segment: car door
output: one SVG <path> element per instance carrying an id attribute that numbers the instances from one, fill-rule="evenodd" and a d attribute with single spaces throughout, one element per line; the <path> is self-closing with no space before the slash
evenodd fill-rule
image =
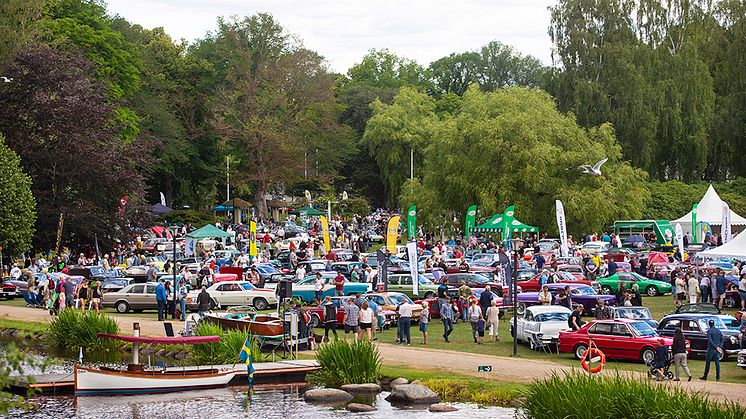
<path id="1" fill-rule="evenodd" d="M 681 328 L 685 338 L 690 341 L 691 350 L 706 352 L 707 348 L 707 341 L 706 334 L 700 327 L 696 319 L 681 319 Z"/>
<path id="2" fill-rule="evenodd" d="M 141 309 L 145 308 L 145 301 L 144 296 L 145 284 L 137 284 L 130 287 L 127 293 L 125 293 L 124 299 L 127 301 L 131 309 Z"/>
<path id="3" fill-rule="evenodd" d="M 632 332 L 629 330 L 629 326 L 625 323 L 614 323 L 612 326 L 612 337 L 610 338 L 611 344 L 615 349 L 616 353 L 615 356 L 631 359 L 635 359 L 639 357 L 640 348 L 635 343 Z"/>
<path id="4" fill-rule="evenodd" d="M 589 328 L 588 333 L 594 343 L 601 351 L 605 353 L 607 357 L 614 357 L 618 356 L 618 352 L 615 342 L 612 338 L 612 332 L 613 324 L 609 322 L 599 321 Z"/>
<path id="5" fill-rule="evenodd" d="M 410 297 L 413 297 L 413 286 L 412 279 L 411 275 L 402 275 L 400 278 L 399 292 L 403 293 Z"/>
<path id="6" fill-rule="evenodd" d="M 516 328 L 518 339 L 523 341 L 527 340 L 525 335 L 526 325 L 529 322 L 533 321 L 533 315 L 530 310 L 526 310 L 523 316 L 519 316 L 517 319 L 517 324 Z"/>
<path id="7" fill-rule="evenodd" d="M 224 290 L 224 305 L 229 305 L 234 306 L 251 304 L 252 297 L 250 295 L 241 285 L 234 283 L 230 284 L 226 284 L 227 286 Z"/>
<path id="8" fill-rule="evenodd" d="M 400 283 L 401 275 L 389 275 L 388 279 L 387 290 L 391 292 L 400 292 L 401 288 Z"/>
<path id="9" fill-rule="evenodd" d="M 143 299 L 144 303 L 143 308 L 150 309 L 157 309 L 156 292 L 156 285 L 146 285 L 145 293 L 143 295 Z"/>

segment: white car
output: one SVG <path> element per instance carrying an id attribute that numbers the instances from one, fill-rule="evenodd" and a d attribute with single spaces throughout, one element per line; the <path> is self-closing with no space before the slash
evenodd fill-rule
<path id="1" fill-rule="evenodd" d="M 592 253 L 603 253 L 607 251 L 611 248 L 611 244 L 607 242 L 599 241 L 595 241 L 591 242 L 588 242 L 582 245 L 581 250 L 581 254 Z"/>
<path id="2" fill-rule="evenodd" d="M 285 239 L 280 242 L 277 248 L 281 251 L 290 249 L 290 244 L 293 243 L 296 250 L 299 249 L 300 243 L 303 241 L 307 241 L 307 238 L 301 237 L 294 237 L 286 239 Z"/>
<path id="3" fill-rule="evenodd" d="M 560 331 L 568 329 L 568 319 L 572 311 L 564 306 L 552 305 L 547 306 L 543 305 L 527 307 L 523 315 L 517 317 L 517 327 L 513 329 L 513 318 L 510 319 L 511 327 L 511 332 L 516 331 L 518 340 L 528 342 L 531 349 L 535 349 L 539 343 L 546 344 L 557 343 Z"/>
<path id="4" fill-rule="evenodd" d="M 274 290 L 270 289 L 257 288 L 247 281 L 220 281 L 207 288 L 207 292 L 211 297 L 216 305 L 223 307 L 230 306 L 238 306 L 249 305 L 253 306 L 258 310 L 265 310 L 271 305 L 276 305 L 277 301 Z M 187 308 L 193 310 L 197 310 L 197 298 L 201 290 L 197 289 L 190 292 L 187 296 Z"/>

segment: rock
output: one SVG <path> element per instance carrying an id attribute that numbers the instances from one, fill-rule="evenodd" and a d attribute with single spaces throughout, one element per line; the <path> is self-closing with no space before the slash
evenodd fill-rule
<path id="1" fill-rule="evenodd" d="M 429 408 L 430 413 L 431 412 L 449 412 L 458 411 L 459 409 L 453 406 L 442 404 L 431 404 Z"/>
<path id="2" fill-rule="evenodd" d="M 425 386 L 417 384 L 402 384 L 392 387 L 391 394 L 385 398 L 386 400 L 394 404 L 398 403 L 403 404 L 428 404 L 439 403 L 441 400 L 437 394 Z"/>
<path id="3" fill-rule="evenodd" d="M 390 388 L 396 387 L 394 386 L 405 384 L 409 384 L 409 381 L 405 378 L 400 377 L 391 381 L 389 385 L 392 387 Z"/>
<path id="4" fill-rule="evenodd" d="M 348 411 L 357 413 L 364 412 L 369 412 L 377 410 L 376 408 L 370 405 L 358 403 L 349 403 L 346 408 Z"/>
<path id="5" fill-rule="evenodd" d="M 346 384 L 341 386 L 340 389 L 350 393 L 377 393 L 381 392 L 381 385 L 374 383 L 365 383 L 363 384 Z"/>
<path id="6" fill-rule="evenodd" d="M 422 384 L 421 380 L 415 380 L 410 383 L 411 384 Z"/>
<path id="7" fill-rule="evenodd" d="M 322 388 L 308 390 L 304 394 L 304 400 L 309 402 L 333 403 L 338 402 L 346 402 L 352 399 L 354 397 L 345 391 L 338 389 Z"/>
<path id="8" fill-rule="evenodd" d="M 163 357 L 166 352 L 166 350 L 164 349 L 160 349 L 154 353 L 156 354 L 154 355 L 161 357 Z"/>

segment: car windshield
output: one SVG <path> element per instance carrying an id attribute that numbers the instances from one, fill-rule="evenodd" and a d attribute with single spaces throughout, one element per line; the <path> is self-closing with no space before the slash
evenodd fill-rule
<path id="1" fill-rule="evenodd" d="M 718 329 L 724 330 L 728 328 L 727 327 L 722 320 L 718 317 L 706 317 L 708 318 L 699 319 L 698 322 L 702 330 L 708 330 L 709 328 L 709 324 L 708 324 L 710 320 L 714 321 L 714 327 Z"/>
<path id="2" fill-rule="evenodd" d="M 719 311 L 717 307 L 718 306 L 706 304 L 699 304 L 695 305 L 693 304 L 691 305 L 682 305 L 678 310 L 679 313 L 694 313 L 715 314 L 719 314 Z"/>
<path id="3" fill-rule="evenodd" d="M 534 316 L 534 320 L 538 322 L 553 321 L 567 321 L 569 317 L 570 313 L 564 312 L 555 312 L 553 313 L 544 313 L 538 314 Z"/>
<path id="4" fill-rule="evenodd" d="M 279 273 L 279 271 L 274 267 L 270 265 L 259 265 L 261 266 L 257 266 L 257 269 L 260 273 L 267 274 Z"/>
<path id="5" fill-rule="evenodd" d="M 392 294 L 388 296 L 390 301 L 395 305 L 399 305 L 402 301 L 405 301 L 409 303 L 409 304 L 413 304 L 412 300 L 410 298 L 403 294 Z"/>
<path id="6" fill-rule="evenodd" d="M 481 275 L 475 274 L 471 275 L 470 274 L 471 281 L 475 283 L 485 283 L 489 282 L 488 278 L 485 277 Z"/>
<path id="7" fill-rule="evenodd" d="M 484 263 L 490 263 L 494 261 L 496 257 L 496 254 L 480 253 L 473 255 L 471 262 Z"/>
<path id="8" fill-rule="evenodd" d="M 254 289 L 255 288 L 252 284 L 248 282 L 245 282 L 240 284 L 243 289 L 249 291 Z"/>
<path id="9" fill-rule="evenodd" d="M 652 319 L 651 315 L 647 308 L 617 308 L 614 312 L 614 318 L 623 318 L 639 320 L 643 320 Z"/>
<path id="10" fill-rule="evenodd" d="M 97 276 L 103 275 L 106 273 L 103 268 L 104 267 L 97 266 L 93 266 L 89 268 L 91 272 L 92 275 Z"/>
<path id="11" fill-rule="evenodd" d="M 594 295 L 597 293 L 589 286 L 584 286 L 580 287 L 576 287 L 571 289 L 571 294 L 574 295 Z"/>
<path id="12" fill-rule="evenodd" d="M 541 253 L 542 252 L 549 252 L 553 250 L 557 244 L 554 242 L 541 242 L 538 245 Z"/>
<path id="13" fill-rule="evenodd" d="M 646 337 L 652 336 L 656 336 L 657 334 L 656 332 L 648 323 L 639 321 L 641 322 L 633 322 L 629 323 L 636 335 Z"/>

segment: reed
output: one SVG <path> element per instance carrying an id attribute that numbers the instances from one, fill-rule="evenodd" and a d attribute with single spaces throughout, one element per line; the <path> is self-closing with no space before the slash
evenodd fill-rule
<path id="1" fill-rule="evenodd" d="M 201 322 L 195 330 L 195 335 L 200 336 L 220 336 L 221 338 L 219 342 L 204 344 L 192 345 L 190 351 L 191 356 L 189 360 L 201 365 L 230 364 L 236 361 L 246 339 L 246 335 L 243 331 L 235 330 L 224 330 L 219 326 L 205 322 Z M 250 339 L 252 359 L 255 362 L 261 362 L 264 358 L 259 349 L 258 345 L 254 339 Z"/>
<path id="2" fill-rule="evenodd" d="M 513 388 L 504 388 L 498 384 L 478 382 L 474 380 L 463 380 L 448 378 L 444 379 L 428 379 L 422 380 L 422 384 L 438 394 L 444 402 L 469 402 L 481 405 L 486 405 L 507 406 L 520 395 L 520 391 Z"/>
<path id="3" fill-rule="evenodd" d="M 746 418 L 746 409 L 733 403 L 718 403 L 708 400 L 704 394 L 690 393 L 680 387 L 653 382 L 636 376 L 616 374 L 598 377 L 572 372 L 560 376 L 555 374 L 544 380 L 534 382 L 525 392 L 521 404 L 523 417 L 534 419 L 597 418 L 603 419 L 636 418 L 676 419 L 680 418 L 699 419 L 716 418 L 727 419 Z"/>
<path id="4" fill-rule="evenodd" d="M 378 383 L 381 377 L 381 364 L 380 355 L 374 345 L 366 341 L 356 341 L 349 343 L 343 340 L 337 340 L 320 346 L 315 356 L 321 368 L 308 377 L 311 382 L 329 387 L 335 387 L 346 384 Z"/>
<path id="5" fill-rule="evenodd" d="M 84 312 L 72 309 L 66 309 L 50 322 L 48 334 L 48 338 L 53 345 L 68 350 L 78 350 L 81 346 L 84 350 L 105 351 L 118 349 L 122 344 L 118 341 L 98 338 L 97 333 L 117 334 L 119 330 L 115 320 L 102 313 L 101 314 L 91 311 Z"/>

